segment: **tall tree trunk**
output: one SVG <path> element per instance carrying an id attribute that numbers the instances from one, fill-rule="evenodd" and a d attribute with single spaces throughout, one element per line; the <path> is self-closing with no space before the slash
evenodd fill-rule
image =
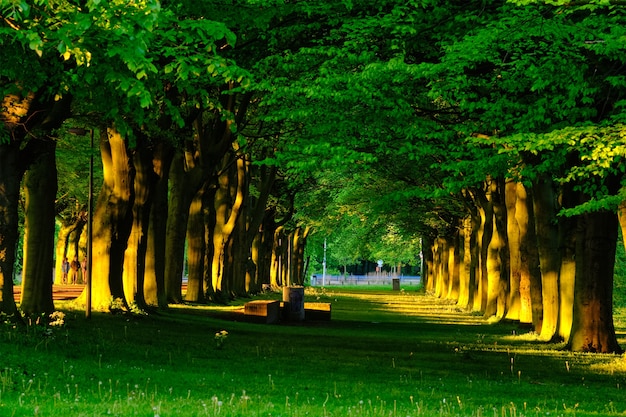
<path id="1" fill-rule="evenodd" d="M 306 244 L 306 240 L 311 229 L 307 227 L 304 228 L 298 227 L 291 233 L 292 238 L 291 239 L 290 262 L 290 279 L 291 285 L 304 285 L 304 248 Z"/>
<path id="2" fill-rule="evenodd" d="M 425 235 L 422 237 L 423 267 L 423 272 L 421 270 L 423 285 L 427 292 L 432 292 L 433 288 L 434 275 L 434 250 L 433 252 L 434 244 L 434 240 L 431 236 Z"/>
<path id="3" fill-rule="evenodd" d="M 459 251 L 458 253 L 460 266 L 459 269 L 459 287 L 458 292 L 457 305 L 463 308 L 467 307 L 469 296 L 469 271 L 468 264 L 470 259 L 469 254 L 466 250 L 467 248 L 467 237 L 470 221 L 468 216 L 465 217 L 459 220 L 459 236 L 458 241 Z"/>
<path id="4" fill-rule="evenodd" d="M 149 218 L 152 202 L 152 193 L 154 181 L 149 150 L 142 148 L 146 146 L 139 140 L 136 148 L 132 153 L 132 162 L 134 170 L 133 185 L 132 225 L 124 255 L 123 274 L 123 280 L 125 299 L 129 305 L 134 304 L 142 308 L 146 306 L 144 294 L 144 284 Z"/>
<path id="5" fill-rule="evenodd" d="M 487 272 L 488 276 L 487 283 L 487 303 L 485 309 L 485 316 L 488 317 L 494 316 L 499 319 L 504 317 L 506 313 L 509 289 L 508 258 L 508 254 L 506 238 L 506 210 L 503 201 L 503 196 L 504 188 L 498 179 L 489 179 L 487 185 L 488 188 L 486 194 L 493 215 L 493 219 L 491 223 L 492 231 L 488 246 L 487 267 Z"/>
<path id="6" fill-rule="evenodd" d="M 231 261 L 232 253 L 229 249 L 232 242 L 230 240 L 244 201 L 245 170 L 244 161 L 236 156 L 226 156 L 223 162 L 223 167 L 228 168 L 231 162 L 231 158 L 237 158 L 231 169 L 226 169 L 218 178 L 218 188 L 215 195 L 216 223 L 213 238 L 214 251 L 212 263 L 212 287 L 215 291 L 218 301 L 230 297 L 229 279 L 225 272 L 225 263 Z"/>
<path id="7" fill-rule="evenodd" d="M 513 320 L 519 320 L 521 312 L 521 298 L 520 294 L 521 270 L 522 269 L 520 248 L 521 244 L 521 228 L 519 224 L 519 218 L 516 213 L 517 206 L 518 190 L 519 183 L 511 179 L 506 181 L 505 190 L 505 202 L 507 214 L 507 239 L 510 261 L 509 265 L 510 285 L 508 307 L 506 318 Z"/>
<path id="8" fill-rule="evenodd" d="M 283 276 L 283 259 L 282 261 L 283 253 L 283 239 L 284 241 L 283 225 L 274 229 L 274 233 L 272 243 L 270 269 L 270 286 L 275 289 L 282 287 L 284 285 Z"/>
<path id="9" fill-rule="evenodd" d="M 124 300 L 124 296 L 122 280 L 122 268 L 124 254 L 132 224 L 132 206 L 133 192 L 132 187 L 134 174 L 127 152 L 126 143 L 119 133 L 113 129 L 101 132 L 100 148 L 102 157 L 104 182 L 97 201 L 94 213 L 93 240 L 92 297 L 92 309 L 97 310 L 109 310 L 112 299 Z M 85 303 L 85 291 L 77 302 Z"/>
<path id="10" fill-rule="evenodd" d="M 448 247 L 448 243 L 445 238 L 440 236 L 435 241 L 436 247 L 434 259 L 436 266 L 437 275 L 435 278 L 435 296 L 440 298 L 447 294 L 447 288 L 449 279 L 448 270 L 448 258 L 449 254 Z"/>
<path id="11" fill-rule="evenodd" d="M 494 230 L 493 221 L 493 206 L 491 202 L 483 196 L 479 196 L 476 200 L 478 203 L 478 211 L 481 219 L 477 237 L 477 241 L 479 253 L 478 288 L 478 296 L 474 301 L 474 310 L 487 313 L 488 298 L 488 294 L 489 285 L 488 285 L 490 265 L 488 261 L 489 257 L 489 247 Z"/>
<path id="12" fill-rule="evenodd" d="M 457 227 L 454 231 L 453 235 L 448 238 L 450 243 L 448 249 L 449 253 L 448 258 L 448 265 L 449 283 L 447 297 L 449 299 L 458 301 L 459 295 L 460 281 L 460 244 L 461 236 Z"/>
<path id="13" fill-rule="evenodd" d="M 54 261 L 55 203 L 57 187 L 57 173 L 55 156 L 56 142 L 52 140 L 30 139 L 27 147 L 30 155 L 28 168 L 24 177 L 24 183 L 26 200 L 25 207 L 24 267 L 23 271 L 21 308 L 22 312 L 30 315 L 49 314 L 54 311 L 54 304 L 52 294 L 52 275 L 54 268 Z"/>
<path id="14" fill-rule="evenodd" d="M 0 289 L 0 311 L 10 316 L 18 317 L 17 307 L 14 298 L 13 284 L 14 272 L 14 265 L 16 257 L 16 250 L 18 239 L 18 205 L 21 176 L 18 166 L 19 142 L 0 143 Z"/>
<path id="15" fill-rule="evenodd" d="M 528 195 L 528 191 L 523 184 L 518 183 L 516 191 L 517 193 L 515 215 L 519 231 L 519 244 L 520 262 L 519 266 L 520 278 L 520 284 L 519 288 L 520 296 L 520 313 L 519 320 L 523 323 L 532 323 L 535 332 L 540 333 L 543 315 L 541 275 L 535 230 L 532 197 Z"/>
<path id="16" fill-rule="evenodd" d="M 541 176 L 533 184 L 533 207 L 538 251 L 542 280 L 542 309 L 543 317 L 540 335 L 540 339 L 547 341 L 555 339 L 557 335 L 559 312 L 559 275 L 561 263 L 561 253 L 559 249 L 559 237 L 557 222 L 557 201 L 554 182 L 547 176 Z"/>
<path id="17" fill-rule="evenodd" d="M 147 305 L 162 308 L 167 308 L 167 298 L 165 290 L 166 240 L 168 205 L 168 186 L 169 172 L 173 155 L 173 149 L 162 141 L 154 149 L 152 165 L 156 181 L 154 188 L 154 194 L 149 223 L 146 258 L 144 288 L 144 296 Z"/>
<path id="18" fill-rule="evenodd" d="M 261 290 L 262 283 L 270 283 L 268 274 L 265 279 L 261 279 L 262 271 L 266 271 L 267 262 L 262 261 L 266 258 L 264 251 L 264 241 L 266 237 L 263 231 L 266 227 L 262 227 L 269 211 L 266 208 L 268 199 L 275 181 L 277 171 L 276 167 L 269 167 L 264 165 L 257 168 L 252 166 L 249 168 L 253 174 L 251 180 L 255 180 L 255 184 L 258 191 L 258 196 L 254 197 L 248 193 L 249 202 L 248 207 L 248 220 L 246 230 L 246 236 L 247 240 L 246 244 L 249 248 L 250 258 L 246 272 L 246 292 L 251 293 L 255 293 Z M 271 218 L 272 223 L 275 220 Z"/>
<path id="19" fill-rule="evenodd" d="M 168 302 L 182 303 L 182 278 L 184 267 L 185 239 L 191 202 L 197 191 L 196 185 L 200 183 L 202 174 L 200 168 L 195 168 L 189 171 L 185 171 L 185 155 L 181 152 L 177 152 L 173 158 L 170 169 L 170 196 L 169 200 L 166 233 L 165 282 L 166 295 Z"/>
<path id="20" fill-rule="evenodd" d="M 559 338 L 568 341 L 573 323 L 574 296 L 576 281 L 576 249 L 577 227 L 578 219 L 575 217 L 560 217 L 559 222 L 559 229 L 560 245 L 562 253 L 561 258 L 561 264 L 559 274 L 559 320 L 557 332 Z M 580 194 L 574 190 L 573 184 L 565 184 L 562 188 L 561 205 L 566 208 L 574 207 L 580 200 Z"/>
<path id="21" fill-rule="evenodd" d="M 616 338 L 612 312 L 613 280 L 618 221 L 614 212 L 600 211 L 579 215 L 578 235 L 576 239 L 576 285 L 575 289 L 573 325 L 568 346 L 575 351 L 609 353 L 622 352 Z"/>
<path id="22" fill-rule="evenodd" d="M 205 266 L 205 227 L 203 205 L 204 192 L 200 191 L 195 196 L 190 206 L 187 233 L 187 250 L 188 276 L 187 291 L 185 295 L 185 301 L 197 303 L 206 301 L 203 290 L 203 281 Z"/>

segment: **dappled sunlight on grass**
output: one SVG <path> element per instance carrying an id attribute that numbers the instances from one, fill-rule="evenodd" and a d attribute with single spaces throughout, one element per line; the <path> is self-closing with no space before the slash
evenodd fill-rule
<path id="1" fill-rule="evenodd" d="M 331 321 L 280 322 L 277 326 L 245 322 L 240 312 L 247 299 L 238 300 L 229 305 L 172 305 L 170 309 L 148 316 L 95 314 L 90 322 L 78 310 L 67 314 L 67 327 L 55 331 L 55 339 L 38 340 L 36 334 L 0 333 L 0 348 L 6 348 L 5 370 L 0 369 L 0 416 L 21 400 L 16 416 L 33 415 L 33 407 L 38 406 L 40 416 L 59 411 L 82 410 L 83 415 L 136 415 L 243 416 L 247 415 L 336 416 L 583 416 L 598 415 L 623 416 L 626 409 L 626 367 L 622 356 L 573 353 L 564 350 L 564 343 L 543 343 L 529 328 L 507 320 L 495 324 L 448 301 L 413 291 L 334 289 L 307 288 L 306 301 L 332 303 Z M 281 293 L 266 293 L 258 298 L 281 299 Z M 19 343 L 20 349 L 8 349 Z"/>

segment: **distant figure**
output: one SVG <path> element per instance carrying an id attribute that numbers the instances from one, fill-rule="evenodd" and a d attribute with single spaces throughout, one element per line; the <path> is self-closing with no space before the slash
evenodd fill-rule
<path id="1" fill-rule="evenodd" d="M 68 273 L 69 273 L 70 268 L 70 264 L 67 257 L 66 256 L 62 262 L 62 284 L 67 284 Z"/>
<path id="2" fill-rule="evenodd" d="M 85 256 L 81 262 L 81 266 L 82 278 L 83 283 L 86 283 L 87 281 L 87 259 Z"/>
<path id="3" fill-rule="evenodd" d="M 80 263 L 77 256 L 75 256 L 71 263 L 71 271 L 70 280 L 73 285 L 77 283 L 78 271 L 80 267 Z"/>

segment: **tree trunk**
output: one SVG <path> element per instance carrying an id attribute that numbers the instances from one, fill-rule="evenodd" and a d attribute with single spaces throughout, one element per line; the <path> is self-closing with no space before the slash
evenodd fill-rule
<path id="1" fill-rule="evenodd" d="M 489 245 L 494 231 L 493 220 L 493 210 L 492 203 L 482 196 L 475 200 L 478 202 L 478 211 L 481 219 L 477 237 L 477 241 L 479 253 L 478 288 L 478 296 L 474 301 L 474 310 L 487 313 L 488 309 L 488 291 L 489 287 L 488 282 L 490 265 L 488 261 L 489 257 Z"/>
<path id="2" fill-rule="evenodd" d="M 19 317 L 13 291 L 14 267 L 18 237 L 18 205 L 21 176 L 18 166 L 19 145 L 16 141 L 9 143 L 0 143 L 0 290 L 0 312 L 4 313 L 17 319 Z"/>
<path id="3" fill-rule="evenodd" d="M 448 248 L 449 253 L 448 258 L 448 268 L 449 282 L 447 298 L 453 300 L 458 301 L 459 297 L 460 279 L 460 245 L 461 237 L 458 228 L 455 230 L 453 235 L 448 238 L 449 243 Z"/>
<path id="4" fill-rule="evenodd" d="M 508 310 L 506 316 L 507 319 L 516 320 L 520 320 L 521 308 L 520 284 L 521 282 L 521 269 L 522 269 L 520 248 L 521 235 L 520 231 L 519 218 L 516 214 L 518 192 L 517 189 L 520 184 L 510 179 L 506 181 L 505 190 L 505 202 L 507 214 L 507 239 L 509 254 L 510 284 L 508 306 Z"/>
<path id="5" fill-rule="evenodd" d="M 283 245 L 284 237 L 283 226 L 275 228 L 272 242 L 270 272 L 270 286 L 275 289 L 282 287 L 284 285 L 283 276 Z"/>
<path id="6" fill-rule="evenodd" d="M 144 296 L 147 305 L 162 308 L 167 308 L 167 298 L 165 290 L 166 239 L 168 204 L 168 186 L 169 172 L 173 155 L 173 149 L 164 143 L 159 143 L 154 150 L 152 166 L 153 172 L 156 177 L 156 182 L 154 186 L 153 202 L 151 208 L 150 218 L 147 241 L 144 288 Z"/>
<path id="7" fill-rule="evenodd" d="M 561 263 L 561 254 L 559 248 L 557 217 L 558 212 L 556 195 L 553 181 L 545 176 L 537 179 L 533 184 L 533 206 L 537 243 L 542 281 L 542 309 L 543 317 L 540 335 L 540 339 L 547 341 L 554 340 L 557 336 L 559 308 L 559 274 Z"/>
<path id="8" fill-rule="evenodd" d="M 569 347 L 575 351 L 607 353 L 621 353 L 621 349 L 616 338 L 612 312 L 613 280 L 618 221 L 614 212 L 600 211 L 579 215 L 578 235 L 576 239 L 576 284 L 575 288 L 573 325 L 569 342 Z"/>
<path id="9" fill-rule="evenodd" d="M 561 263 L 559 275 L 559 323 L 557 331 L 559 338 L 568 341 L 573 323 L 573 316 L 574 296 L 576 281 L 576 249 L 577 217 L 560 217 L 559 222 L 559 229 L 560 245 L 562 253 L 561 258 Z M 580 194 L 574 190 L 573 184 L 565 184 L 562 189 L 561 201 L 561 205 L 567 208 L 574 207 L 580 199 Z"/>
<path id="10" fill-rule="evenodd" d="M 203 198 L 204 194 L 201 190 L 195 196 L 190 206 L 187 233 L 187 252 L 188 276 L 187 291 L 185 295 L 185 301 L 197 303 L 205 301 L 203 289 L 203 281 L 205 266 L 205 227 L 203 207 Z"/>
<path id="11" fill-rule="evenodd" d="M 134 175 L 132 185 L 133 189 L 132 220 L 131 229 L 124 255 L 123 274 L 123 280 L 125 299 L 129 305 L 136 305 L 142 309 L 146 306 L 144 294 L 144 284 L 149 218 L 152 201 L 152 193 L 154 181 L 150 155 L 147 149 L 142 149 L 144 145 L 141 140 L 137 142 L 137 147 L 132 153 L 132 160 Z"/>
<path id="12" fill-rule="evenodd" d="M 215 195 L 215 216 L 216 222 L 213 237 L 214 252 L 212 262 L 212 285 L 218 301 L 230 297 L 230 283 L 225 268 L 226 262 L 231 261 L 232 252 L 230 252 L 231 244 L 230 239 L 241 211 L 244 199 L 245 171 L 244 160 L 235 156 L 226 156 L 222 166 L 228 168 L 232 157 L 237 158 L 232 169 L 225 169 L 218 179 L 218 188 Z"/>
<path id="13" fill-rule="evenodd" d="M 506 209 L 503 203 L 503 196 L 504 188 L 498 179 L 489 179 L 487 185 L 488 188 L 486 194 L 493 215 L 493 219 L 491 223 L 492 231 L 488 246 L 487 267 L 487 302 L 484 313 L 486 317 L 494 316 L 499 319 L 503 318 L 506 314 L 509 291 L 508 254 L 506 238 Z"/>
<path id="14" fill-rule="evenodd" d="M 459 251 L 458 253 L 460 266 L 459 267 L 459 287 L 458 292 L 457 305 L 463 308 L 466 308 L 469 300 L 469 269 L 468 267 L 470 258 L 467 249 L 467 241 L 470 224 L 469 215 L 459 220 L 459 236 L 458 241 Z"/>
<path id="15" fill-rule="evenodd" d="M 183 153 L 177 152 L 173 158 L 170 169 L 170 194 L 168 210 L 166 233 L 165 280 L 166 295 L 168 302 L 177 303 L 182 303 L 182 279 L 184 267 L 185 239 L 191 202 L 197 191 L 196 185 L 200 182 L 201 171 L 198 168 L 185 172 L 185 158 Z"/>
<path id="16" fill-rule="evenodd" d="M 290 262 L 290 279 L 291 285 L 304 285 L 304 248 L 306 244 L 306 240 L 310 231 L 308 227 L 304 228 L 298 227 L 291 234 L 292 238 L 291 239 Z"/>
<path id="17" fill-rule="evenodd" d="M 54 304 L 52 294 L 52 276 L 54 268 L 54 261 L 55 203 L 57 187 L 57 173 L 55 155 L 56 142 L 52 140 L 31 139 L 27 146 L 30 153 L 30 162 L 24 178 L 25 196 L 26 196 L 25 209 L 24 264 L 22 283 L 22 297 L 20 307 L 23 313 L 31 315 L 48 314 L 54 312 Z"/>
<path id="18" fill-rule="evenodd" d="M 104 182 L 95 207 L 93 229 L 92 305 L 93 310 L 107 310 L 111 307 L 111 299 L 124 300 L 124 295 L 122 281 L 122 269 L 124 253 L 131 227 L 132 221 L 133 175 L 124 139 L 113 129 L 101 132 L 100 148 L 102 157 Z M 77 302 L 85 303 L 85 291 Z"/>
<path id="19" fill-rule="evenodd" d="M 515 215 L 519 231 L 519 244 L 520 262 L 519 266 L 520 278 L 520 284 L 519 288 L 520 296 L 520 313 L 519 320 L 523 323 L 532 323 L 535 332 L 540 333 L 543 315 L 541 277 L 538 254 L 533 211 L 532 196 L 528 197 L 528 191 L 523 184 L 518 183 L 516 191 L 517 193 Z"/>

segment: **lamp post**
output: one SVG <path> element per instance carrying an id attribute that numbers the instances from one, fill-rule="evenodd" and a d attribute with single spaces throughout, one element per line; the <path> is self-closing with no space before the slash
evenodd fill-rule
<path id="1" fill-rule="evenodd" d="M 69 133 L 80 136 L 86 136 L 89 131 L 90 135 L 90 148 L 89 171 L 88 211 L 87 232 L 87 264 L 85 282 L 86 280 L 86 302 L 85 317 L 90 320 L 91 316 L 92 288 L 92 267 L 93 219 L 93 182 L 94 160 L 93 155 L 94 133 L 94 129 L 74 128 L 70 128 Z"/>

